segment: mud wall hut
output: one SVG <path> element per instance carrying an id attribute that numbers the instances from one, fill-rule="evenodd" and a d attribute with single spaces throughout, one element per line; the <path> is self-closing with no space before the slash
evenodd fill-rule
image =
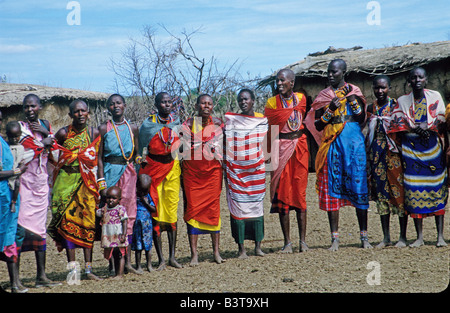
<path id="1" fill-rule="evenodd" d="M 96 92 L 64 88 L 59 88 L 36 85 L 20 84 L 0 83 L 0 110 L 3 115 L 3 128 L 0 132 L 4 131 L 5 124 L 11 120 L 23 120 L 24 118 L 22 107 L 23 100 L 26 95 L 31 93 L 35 94 L 41 99 L 42 109 L 39 116 L 40 118 L 49 120 L 55 132 L 58 129 L 71 123 L 71 119 L 68 115 L 69 109 L 69 104 L 76 99 L 80 99 L 86 102 L 91 109 L 90 125 L 95 126 L 99 125 L 104 118 L 104 105 L 110 94 L 100 92 Z"/>
<path id="2" fill-rule="evenodd" d="M 417 43 L 400 46 L 372 49 L 363 49 L 359 46 L 348 49 L 336 49 L 332 47 L 322 52 L 311 53 L 302 60 L 284 67 L 294 70 L 296 77 L 294 90 L 302 92 L 308 97 L 308 109 L 314 99 L 320 91 L 328 86 L 326 74 L 328 65 L 331 60 L 339 58 L 345 60 L 347 65 L 346 81 L 359 86 L 370 104 L 374 99 L 372 88 L 372 81 L 374 76 L 381 74 L 391 77 L 391 89 L 390 96 L 396 98 L 411 91 L 406 81 L 406 77 L 411 69 L 417 66 L 421 66 L 427 71 L 428 79 L 427 88 L 439 91 L 446 102 L 450 104 L 450 40 L 430 43 Z M 271 86 L 273 94 L 277 93 L 275 82 L 277 71 L 258 82 L 260 87 Z M 309 136 L 310 160 L 310 170 L 313 171 L 317 146 L 311 136 Z"/>

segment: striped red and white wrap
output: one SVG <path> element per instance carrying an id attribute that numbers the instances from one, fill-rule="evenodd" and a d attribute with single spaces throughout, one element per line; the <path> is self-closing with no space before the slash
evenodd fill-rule
<path id="1" fill-rule="evenodd" d="M 248 218 L 259 217 L 263 215 L 263 202 L 265 194 L 265 165 L 263 144 L 265 136 L 268 130 L 268 122 L 267 118 L 250 116 L 234 113 L 227 113 L 225 116 L 225 137 L 226 139 L 225 160 L 227 196 L 228 206 L 231 214 L 237 218 Z"/>

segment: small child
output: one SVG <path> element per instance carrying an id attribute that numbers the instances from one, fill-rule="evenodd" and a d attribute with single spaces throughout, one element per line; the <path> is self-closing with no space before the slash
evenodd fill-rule
<path id="1" fill-rule="evenodd" d="M 8 143 L 12 154 L 14 159 L 13 168 L 18 168 L 19 164 L 22 164 L 24 160 L 24 155 L 25 151 L 23 146 L 19 144 L 20 138 L 22 134 L 20 124 L 16 121 L 10 121 L 6 126 L 6 134 L 8 138 Z M 20 183 L 19 175 L 14 175 L 9 178 L 8 181 L 9 186 L 12 191 L 11 204 L 11 208 L 10 206 L 11 213 L 15 213 L 16 209 L 16 204 L 18 197 L 19 193 Z"/>
<path id="2" fill-rule="evenodd" d="M 126 231 L 127 227 L 128 217 L 124 206 L 120 205 L 121 197 L 121 188 L 114 186 L 107 189 L 106 194 L 106 206 L 96 211 L 96 215 L 102 218 L 101 223 L 102 227 L 101 244 L 104 249 L 104 257 L 108 260 L 112 259 L 114 263 L 115 273 L 116 278 L 121 278 L 124 274 L 126 250 L 128 243 Z"/>
<path id="3" fill-rule="evenodd" d="M 152 199 L 149 193 L 149 189 L 152 181 L 150 175 L 142 174 L 138 176 L 136 188 L 137 192 L 137 213 L 135 222 L 133 226 L 133 232 L 131 248 L 135 253 L 136 265 L 136 269 L 139 274 L 143 273 L 141 265 L 141 258 L 142 250 L 145 250 L 147 264 L 146 265 L 148 272 L 153 271 L 151 263 L 151 251 L 153 238 L 152 234 L 153 230 L 151 213 L 156 213 L 156 208 Z"/>

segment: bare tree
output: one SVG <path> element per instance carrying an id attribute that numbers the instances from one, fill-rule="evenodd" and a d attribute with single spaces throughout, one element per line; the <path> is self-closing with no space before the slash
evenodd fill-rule
<path id="1" fill-rule="evenodd" d="M 179 34 L 175 34 L 162 25 L 158 25 L 165 35 L 162 41 L 157 34 L 157 27 L 147 25 L 143 27 L 141 39 L 132 38 L 119 59 L 111 59 L 111 68 L 116 75 L 116 87 L 132 97 L 144 110 L 133 110 L 135 120 L 141 121 L 145 118 L 147 111 L 153 111 L 154 96 L 159 92 L 164 91 L 168 92 L 173 96 L 178 96 L 182 98 L 187 115 L 192 116 L 194 112 L 194 106 L 197 96 L 204 93 L 210 94 L 216 103 L 215 110 L 218 115 L 222 116 L 226 111 L 237 111 L 236 96 L 237 91 L 244 87 L 248 88 L 257 81 L 257 78 L 243 78 L 240 73 L 241 64 L 238 60 L 222 65 L 214 55 L 208 57 L 200 56 L 193 45 L 193 39 L 202 29 L 190 31 L 182 30 Z M 141 112 L 144 116 L 140 116 Z"/>

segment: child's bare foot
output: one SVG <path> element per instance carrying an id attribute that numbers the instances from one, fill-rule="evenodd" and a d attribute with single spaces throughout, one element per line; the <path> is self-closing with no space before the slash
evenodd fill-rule
<path id="1" fill-rule="evenodd" d="M 217 264 L 221 264 L 221 263 L 225 262 L 225 259 L 222 258 L 218 252 L 214 254 L 214 260 Z"/>

